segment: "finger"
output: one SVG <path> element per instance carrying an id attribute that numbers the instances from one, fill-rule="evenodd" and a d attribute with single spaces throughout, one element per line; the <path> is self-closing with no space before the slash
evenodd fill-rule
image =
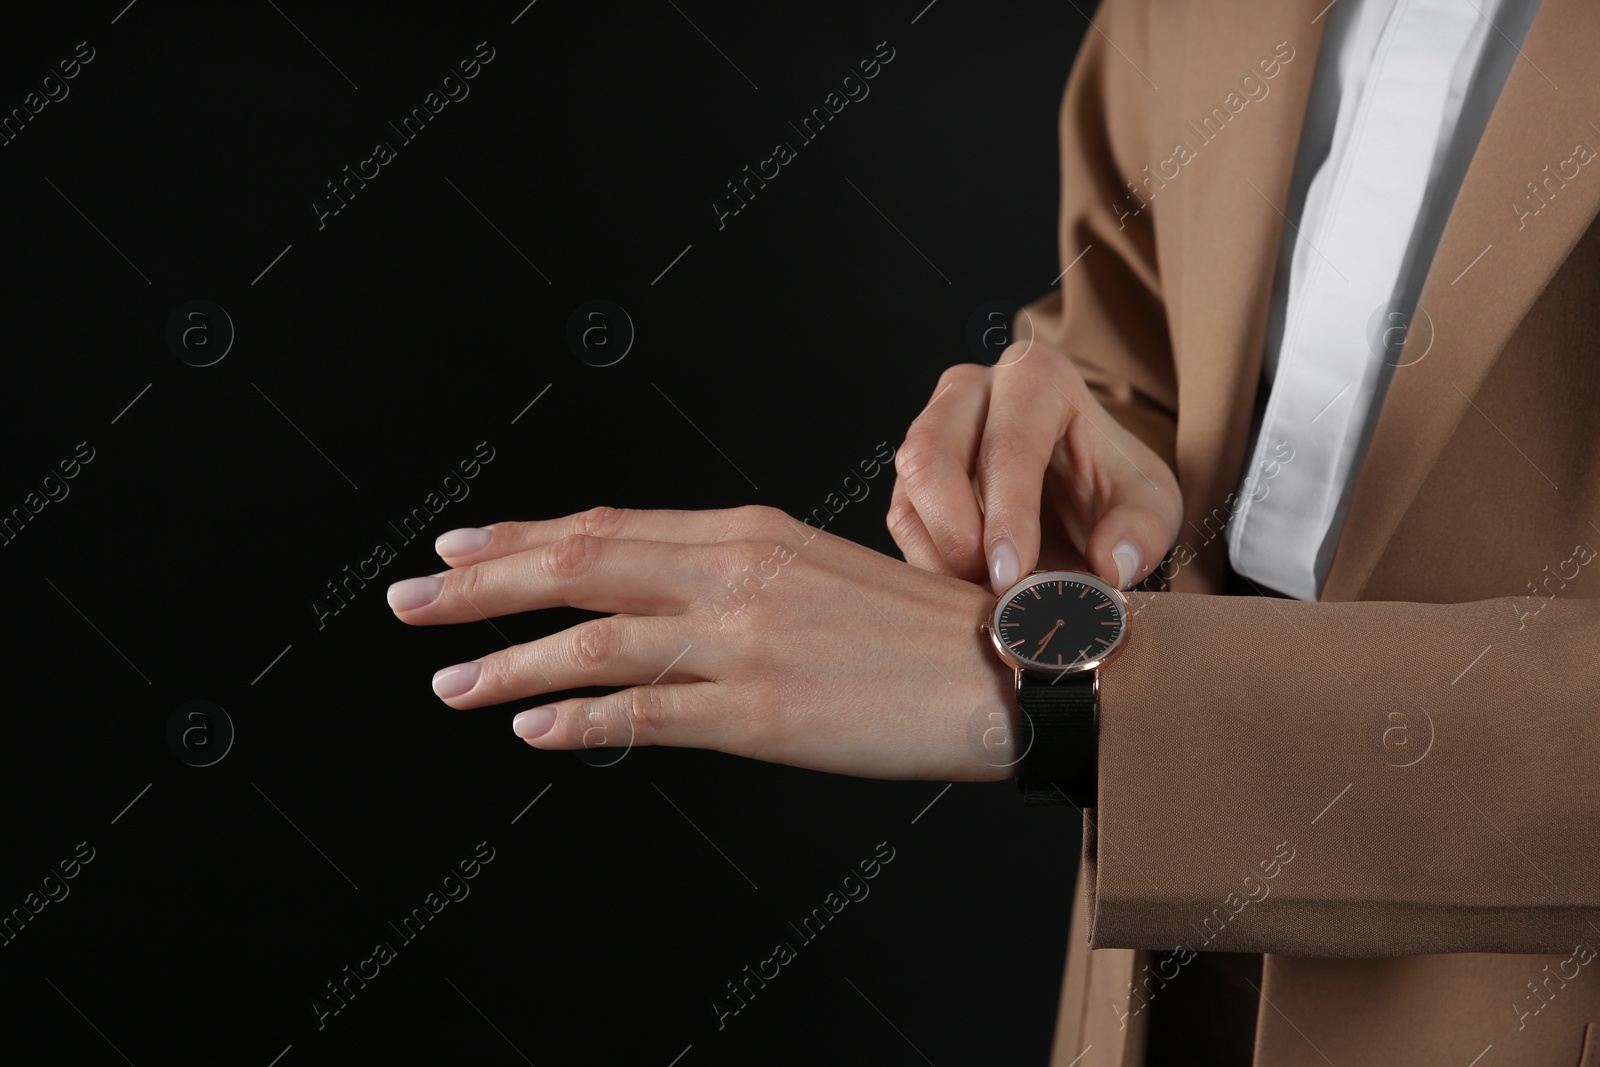
<path id="1" fill-rule="evenodd" d="M 1104 515 L 1089 537 L 1085 557 L 1093 572 L 1118 588 L 1127 589 L 1148 575 L 1161 561 L 1176 537 L 1176 526 L 1152 507 L 1136 504 L 1114 506 Z"/>
<path id="2" fill-rule="evenodd" d="M 994 593 L 1002 592 L 1033 567 L 1039 558 L 1041 501 L 1045 474 L 1065 425 L 1067 412 L 1062 395 L 1054 386 L 1065 361 L 1038 358 L 1030 360 L 1013 359 L 996 370 L 977 463 L 984 505 L 983 542 L 988 579 Z"/>
<path id="3" fill-rule="evenodd" d="M 713 649 L 700 632 L 681 617 L 649 618 L 608 616 L 587 621 L 555 634 L 440 670 L 433 678 L 433 690 L 446 704 L 459 709 L 477 708 L 590 685 L 610 686 L 685 681 L 708 677 Z"/>
<path id="4" fill-rule="evenodd" d="M 598 611 L 654 615 L 679 613 L 714 585 L 716 564 L 709 548 L 649 541 L 620 541 L 574 534 L 544 546 L 425 577 L 407 579 L 388 587 L 388 601 L 398 618 L 411 625 L 426 625 L 463 622 L 535 609 L 569 606 Z"/>
<path id="5" fill-rule="evenodd" d="M 1080 530 L 1077 524 L 1075 507 L 1061 499 L 1064 491 L 1063 481 L 1047 471 L 1044 486 L 1041 513 L 1041 534 L 1039 556 L 1036 567 L 1044 569 L 1090 571 L 1080 544 L 1087 542 L 1089 530 L 1086 526 Z"/>
<path id="6" fill-rule="evenodd" d="M 1125 589 L 1150 574 L 1176 540 L 1182 521 L 1182 495 L 1171 469 L 1096 405 L 1086 402 L 1076 409 L 1068 425 L 1065 453 L 1092 456 L 1087 462 L 1098 471 L 1096 491 L 1079 498 L 1080 512 L 1069 525 L 1082 546 L 1088 567 L 1108 582 Z"/>
<path id="7" fill-rule="evenodd" d="M 942 556 L 905 491 L 904 482 L 897 480 L 892 491 L 889 509 L 886 514 L 886 523 L 893 540 L 901 550 L 907 562 L 923 570 L 953 576 L 955 572 Z"/>
<path id="8" fill-rule="evenodd" d="M 974 364 L 963 364 L 946 371 L 930 404 L 912 424 L 895 456 L 897 484 L 904 483 L 905 492 L 949 573 L 975 580 L 984 574 L 983 523 L 970 482 L 988 403 L 990 370 Z"/>
<path id="9" fill-rule="evenodd" d="M 574 534 L 617 539 L 632 539 L 691 544 L 704 544 L 776 532 L 783 511 L 757 505 L 730 509 L 689 511 L 621 508 L 602 506 L 556 519 L 520 522 L 502 522 L 479 528 L 462 528 L 448 531 L 435 540 L 435 551 L 452 567 L 464 566 L 544 546 Z"/>
<path id="10" fill-rule="evenodd" d="M 623 749 L 637 745 L 661 745 L 715 749 L 726 743 L 728 713 L 718 682 L 701 681 L 682 684 L 636 686 L 603 696 L 572 698 L 520 712 L 513 720 L 513 731 L 534 747 L 551 750 L 609 747 Z"/>

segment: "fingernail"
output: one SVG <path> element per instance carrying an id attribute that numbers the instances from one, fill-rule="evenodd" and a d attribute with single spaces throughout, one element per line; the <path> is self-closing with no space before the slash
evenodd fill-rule
<path id="1" fill-rule="evenodd" d="M 1019 574 L 1019 563 L 1016 551 L 1009 541 L 1000 541 L 993 548 L 991 554 L 991 575 L 994 592 L 998 595 L 1015 583 Z"/>
<path id="2" fill-rule="evenodd" d="M 476 685 L 481 673 L 481 661 L 473 661 L 441 669 L 433 676 L 432 684 L 436 695 L 442 699 L 448 699 L 460 696 L 468 692 Z"/>
<path id="3" fill-rule="evenodd" d="M 436 553 L 442 556 L 460 556 L 475 553 L 485 548 L 493 536 L 490 530 L 479 528 L 460 528 L 445 532 L 437 538 L 435 544 Z"/>
<path id="4" fill-rule="evenodd" d="M 410 610 L 424 606 L 434 601 L 438 596 L 443 586 L 443 581 L 440 577 L 430 576 L 403 580 L 390 586 L 387 592 L 387 600 L 392 609 L 398 611 Z"/>
<path id="5" fill-rule="evenodd" d="M 520 737 L 526 740 L 536 739 L 549 731 L 554 724 L 558 712 L 551 706 L 544 706 L 522 712 L 515 716 L 513 722 L 513 730 Z"/>
<path id="6" fill-rule="evenodd" d="M 1112 557 L 1118 568 L 1119 588 L 1127 588 L 1141 569 L 1141 556 L 1137 546 L 1130 542 L 1124 541 L 1117 544 L 1112 551 Z"/>

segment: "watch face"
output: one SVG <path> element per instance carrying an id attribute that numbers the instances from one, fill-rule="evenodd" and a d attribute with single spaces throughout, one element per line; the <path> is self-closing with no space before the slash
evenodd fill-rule
<path id="1" fill-rule="evenodd" d="M 989 623 L 991 636 L 1002 658 L 1011 665 L 1043 675 L 1090 670 L 1107 663 L 1125 646 L 1129 625 L 1126 601 L 1121 593 L 1092 575 L 1063 571 L 1050 571 L 1031 576 L 1014 587 L 997 603 Z"/>

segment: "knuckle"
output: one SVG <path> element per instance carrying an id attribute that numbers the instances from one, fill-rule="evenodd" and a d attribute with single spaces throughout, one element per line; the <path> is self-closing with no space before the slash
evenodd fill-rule
<path id="1" fill-rule="evenodd" d="M 577 533 L 592 537 L 613 538 L 619 535 L 628 518 L 628 511 L 619 508 L 603 505 L 593 507 L 579 514 L 576 524 Z"/>
<path id="2" fill-rule="evenodd" d="M 518 663 L 523 657 L 512 649 L 488 654 L 480 659 L 480 675 L 471 692 L 478 696 L 503 693 L 511 689 L 519 670 Z"/>
<path id="3" fill-rule="evenodd" d="M 607 617 L 583 623 L 577 629 L 571 650 L 574 663 L 581 669 L 588 670 L 600 667 L 614 660 L 623 648 L 623 633 L 615 619 Z"/>
<path id="4" fill-rule="evenodd" d="M 1048 376 L 1051 383 L 1062 392 L 1070 403 L 1079 408 L 1086 403 L 1099 404 L 1093 392 L 1077 366 L 1066 356 L 1057 353 L 1053 365 L 1040 367 L 1040 373 Z"/>
<path id="5" fill-rule="evenodd" d="M 905 497 L 892 502 L 886 514 L 886 525 L 896 543 L 905 547 L 908 538 L 916 532 L 916 527 L 920 520 L 913 504 Z"/>
<path id="6" fill-rule="evenodd" d="M 983 540 L 980 533 L 951 530 L 942 537 L 940 544 L 946 560 L 960 566 L 966 566 L 974 562 L 981 567 L 985 557 Z"/>
<path id="7" fill-rule="evenodd" d="M 1008 469 L 1019 461 L 1037 459 L 1028 439 L 1018 430 L 1010 428 L 996 428 L 986 435 L 983 446 L 984 462 L 985 466 L 991 469 Z"/>
<path id="8" fill-rule="evenodd" d="M 931 432 L 919 422 L 910 429 L 902 446 L 896 451 L 894 463 L 897 475 L 905 481 L 908 491 L 914 490 L 924 483 L 941 460 L 942 454 Z"/>
<path id="9" fill-rule="evenodd" d="M 584 718 L 586 702 L 578 702 L 573 705 L 558 705 L 558 712 L 555 722 L 541 740 L 548 740 L 556 742 L 562 747 L 583 743 L 588 724 Z"/>
<path id="10" fill-rule="evenodd" d="M 480 564 L 454 569 L 445 576 L 445 589 L 474 605 L 483 593 L 488 583 L 488 572 Z"/>
<path id="11" fill-rule="evenodd" d="M 938 381 L 938 386 L 940 390 L 954 386 L 972 385 L 983 381 L 990 372 L 990 368 L 974 363 L 963 363 L 951 366 L 942 373 Z"/>
<path id="12" fill-rule="evenodd" d="M 996 369 L 997 373 L 1006 368 L 1014 367 L 1021 362 L 1033 351 L 1035 343 L 1030 331 L 1027 336 L 1015 336 L 1002 352 L 996 362 Z"/>
<path id="13" fill-rule="evenodd" d="M 786 525 L 786 513 L 776 508 L 765 505 L 753 504 L 735 508 L 735 527 L 748 532 L 765 533 L 783 529 Z"/>
<path id="14" fill-rule="evenodd" d="M 616 715 L 612 713 L 599 701 L 590 701 L 583 704 L 574 712 L 566 728 L 570 740 L 583 748 L 613 747 L 619 743 L 626 744 L 628 739 L 626 732 L 617 731 Z"/>
<path id="15" fill-rule="evenodd" d="M 598 562 L 602 546 L 602 539 L 584 534 L 569 534 L 552 543 L 546 550 L 546 565 L 551 575 L 557 578 L 570 579 L 583 577 L 594 569 Z"/>
<path id="16" fill-rule="evenodd" d="M 638 732 L 654 731 L 662 725 L 666 702 L 659 688 L 653 685 L 631 687 L 617 695 L 618 707 L 623 721 Z"/>

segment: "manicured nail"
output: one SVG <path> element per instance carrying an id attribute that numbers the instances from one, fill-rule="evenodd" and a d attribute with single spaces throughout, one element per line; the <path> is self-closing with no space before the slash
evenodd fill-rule
<path id="1" fill-rule="evenodd" d="M 1019 573 L 1019 563 L 1015 547 L 1008 541 L 999 541 L 992 550 L 990 567 L 993 590 L 997 595 L 1003 592 L 1017 581 Z"/>
<path id="2" fill-rule="evenodd" d="M 437 538 L 435 544 L 436 553 L 443 557 L 468 555 L 482 550 L 492 538 L 492 531 L 480 528 L 459 528 L 444 533 Z"/>
<path id="3" fill-rule="evenodd" d="M 442 699 L 449 699 L 461 696 L 469 691 L 476 685 L 481 673 L 481 661 L 473 661 L 441 669 L 434 675 L 432 683 L 436 695 Z"/>
<path id="4" fill-rule="evenodd" d="M 1127 588 L 1139 572 L 1141 565 L 1141 555 L 1136 545 L 1128 541 L 1118 542 L 1112 551 L 1112 557 L 1118 568 L 1119 588 Z"/>
<path id="5" fill-rule="evenodd" d="M 434 576 L 403 580 L 390 586 L 387 592 L 387 600 L 393 610 L 401 611 L 419 608 L 433 602 L 438 596 L 443 586 L 443 579 Z"/>
<path id="6" fill-rule="evenodd" d="M 513 720 L 513 730 L 520 737 L 526 740 L 536 739 L 549 731 L 553 726 L 557 716 L 557 710 L 552 706 L 543 706 L 519 713 Z"/>

